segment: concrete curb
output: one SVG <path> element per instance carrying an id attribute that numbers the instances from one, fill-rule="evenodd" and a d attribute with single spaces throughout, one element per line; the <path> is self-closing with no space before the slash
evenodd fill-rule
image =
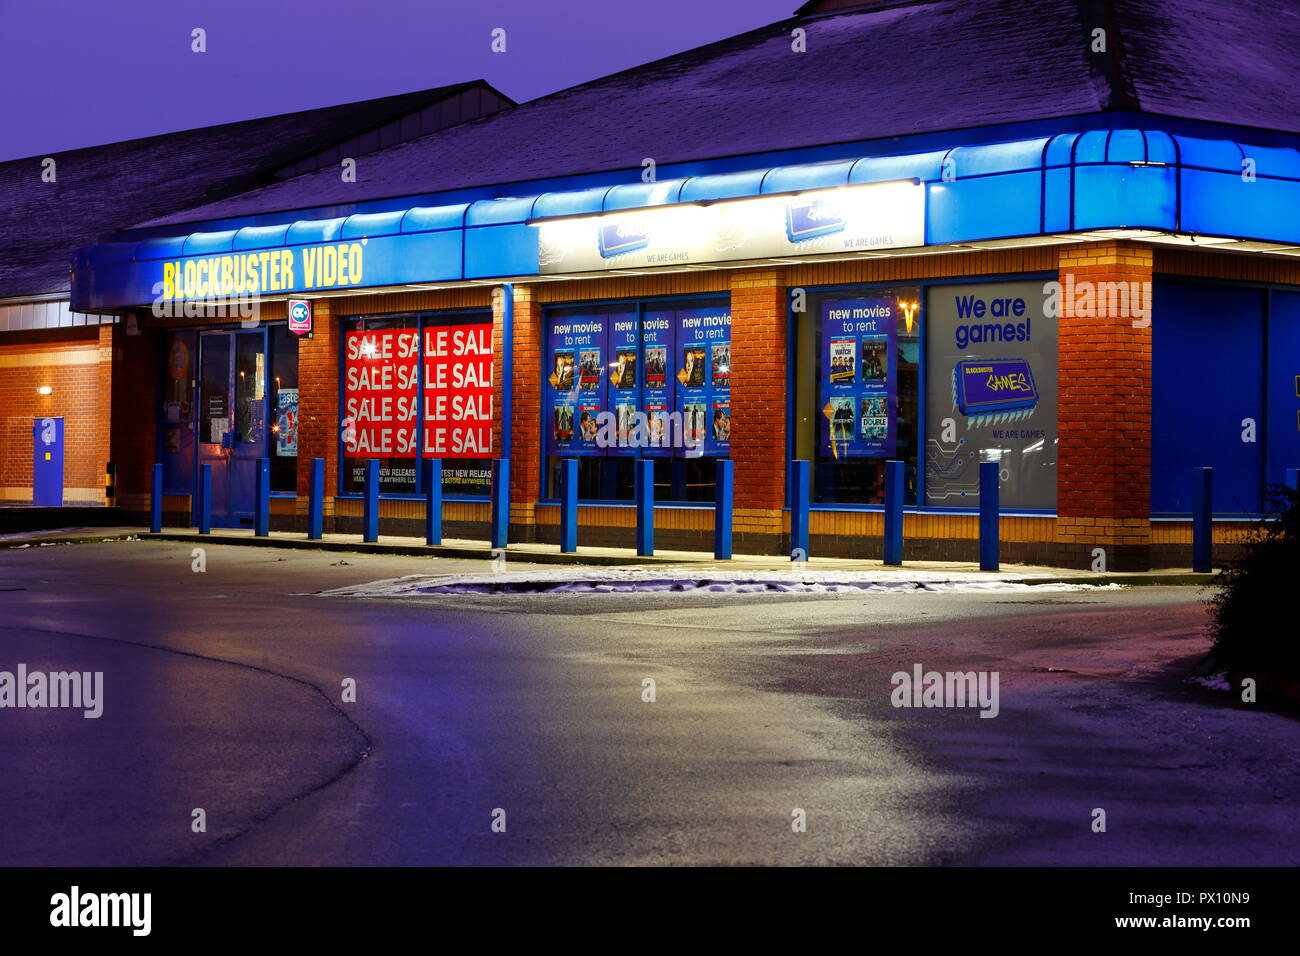
<path id="1" fill-rule="evenodd" d="M 195 533 L 165 531 L 157 534 L 142 532 L 137 537 L 146 540 L 168 540 L 200 544 L 220 544 L 342 552 L 490 560 L 498 552 L 490 548 L 413 545 L 356 542 L 312 541 L 302 538 L 207 536 Z M 720 565 L 741 571 L 745 565 L 718 561 L 710 556 L 691 558 L 659 556 L 648 557 L 596 554 L 524 551 L 504 548 L 508 560 L 516 562 L 559 565 L 616 566 L 641 565 L 651 566 Z M 1107 574 L 1070 574 L 1046 576 L 1011 575 L 1001 579 L 1010 583 L 1041 584 L 1070 584 L 1150 586 L 1212 586 L 1214 575 L 1183 572 L 1128 572 Z M 961 576 L 966 571 L 953 571 L 954 576 Z"/>
<path id="2" fill-rule="evenodd" d="M 156 534 L 146 531 L 121 530 L 108 533 L 83 533 L 30 538 L 24 541 L 0 542 L 0 550 L 39 546 L 43 544 L 75 544 L 134 539 L 170 541 L 200 545 L 223 545 L 368 554 L 384 554 L 432 558 L 450 558 L 466 560 L 491 560 L 498 552 L 488 547 L 410 545 L 380 542 L 309 540 L 305 538 L 205 535 L 196 532 L 166 531 Z M 597 553 L 520 550 L 506 547 L 506 560 L 516 563 L 601 567 L 718 565 L 735 570 L 745 570 L 744 562 L 720 562 L 710 556 L 659 555 L 650 557 Z M 1086 573 L 1050 575 L 1018 575 L 1012 572 L 999 579 L 1009 583 L 1040 584 L 1067 584 L 1202 587 L 1214 586 L 1215 575 L 1176 571 Z M 968 572 L 963 569 L 950 572 L 955 578 Z M 833 567 L 817 569 L 823 572 L 834 571 Z M 771 569 L 755 568 L 755 574 Z"/>

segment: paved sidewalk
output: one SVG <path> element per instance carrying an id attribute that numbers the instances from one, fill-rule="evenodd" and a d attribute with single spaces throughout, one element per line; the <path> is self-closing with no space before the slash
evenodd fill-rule
<path id="1" fill-rule="evenodd" d="M 156 535 L 138 527 L 68 528 L 0 536 L 0 549 L 113 540 L 161 540 L 226 545 L 404 555 L 417 557 L 491 560 L 500 555 L 483 540 L 445 538 L 442 546 L 427 546 L 422 537 L 381 535 L 378 543 L 364 543 L 357 534 L 327 534 L 320 540 L 308 540 L 303 533 L 275 532 L 260 538 L 247 529 L 216 529 L 206 536 L 191 529 L 166 528 Z M 512 543 L 504 551 L 504 561 L 515 563 L 601 567 L 711 567 L 739 571 L 790 570 L 792 561 L 773 555 L 737 555 L 728 561 L 719 561 L 706 552 L 659 550 L 652 557 L 639 557 L 630 549 L 581 546 L 576 554 L 562 554 L 554 544 Z M 1142 585 L 1207 585 L 1214 575 L 1195 574 L 1188 568 L 1159 569 L 1147 572 L 1097 572 L 1010 563 L 1001 565 L 1000 577 L 1008 581 L 1057 582 Z M 902 568 L 886 569 L 880 560 L 813 557 L 804 566 L 820 572 L 849 571 L 889 571 L 904 579 L 909 571 L 983 574 L 975 563 L 948 561 L 906 561 Z"/>

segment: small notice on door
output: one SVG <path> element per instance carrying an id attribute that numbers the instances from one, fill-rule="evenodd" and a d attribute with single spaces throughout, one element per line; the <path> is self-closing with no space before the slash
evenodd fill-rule
<path id="1" fill-rule="evenodd" d="M 276 454 L 280 457 L 295 457 L 297 453 L 297 437 L 299 389 L 289 388 L 278 390 L 276 398 L 276 423 L 275 427 L 276 445 Z"/>

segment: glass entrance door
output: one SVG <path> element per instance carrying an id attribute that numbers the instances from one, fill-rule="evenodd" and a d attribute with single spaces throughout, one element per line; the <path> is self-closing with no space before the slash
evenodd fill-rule
<path id="1" fill-rule="evenodd" d="M 203 332 L 200 338 L 200 423 L 198 441 L 198 463 L 213 465 L 212 516 L 214 527 L 252 527 L 254 518 L 257 459 L 268 456 L 267 403 L 268 381 L 266 331 L 260 329 L 250 330 Z"/>

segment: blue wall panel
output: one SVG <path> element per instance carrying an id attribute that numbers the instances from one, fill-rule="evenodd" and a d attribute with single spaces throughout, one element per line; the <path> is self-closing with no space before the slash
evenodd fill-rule
<path id="1" fill-rule="evenodd" d="M 538 269 L 538 232 L 536 228 L 519 223 L 472 228 L 465 231 L 465 278 L 477 278 L 537 274 Z"/>
<path id="2" fill-rule="evenodd" d="M 1264 294 L 1261 290 L 1161 282 L 1155 285 L 1152 318 L 1152 442 L 1151 511 L 1157 515 L 1185 515 L 1191 513 L 1193 469 L 1202 466 L 1214 467 L 1214 511 L 1221 517 L 1260 513 L 1264 422 L 1261 381 L 1264 325 L 1263 318 Z M 1252 417 L 1258 425 L 1255 443 L 1242 442 L 1243 420 Z"/>
<path id="3" fill-rule="evenodd" d="M 927 243 L 932 244 L 1033 234 L 1039 232 L 1042 188 L 1040 171 L 1002 175 L 930 184 L 927 214 Z M 996 215 L 990 215 L 990 210 L 996 210 Z"/>
<path id="4" fill-rule="evenodd" d="M 1108 166 L 1080 166 L 1075 171 L 1075 194 L 1076 200 L 1074 228 L 1081 230 L 1098 228 L 1131 227 L 1176 228 L 1176 172 L 1173 168 L 1157 167 Z"/>
<path id="5" fill-rule="evenodd" d="M 1245 236 L 1290 242 L 1300 242 L 1300 216 L 1295 215 L 1300 203 L 1300 182 L 1270 179 L 1243 180 L 1240 172 L 1230 173 L 1184 170 L 1182 174 L 1182 230 L 1210 235 Z"/>
<path id="6" fill-rule="evenodd" d="M 1286 468 L 1300 468 L 1300 293 L 1273 292 L 1270 305 L 1268 328 L 1268 367 L 1266 384 L 1268 401 L 1267 483 L 1282 484 Z"/>

